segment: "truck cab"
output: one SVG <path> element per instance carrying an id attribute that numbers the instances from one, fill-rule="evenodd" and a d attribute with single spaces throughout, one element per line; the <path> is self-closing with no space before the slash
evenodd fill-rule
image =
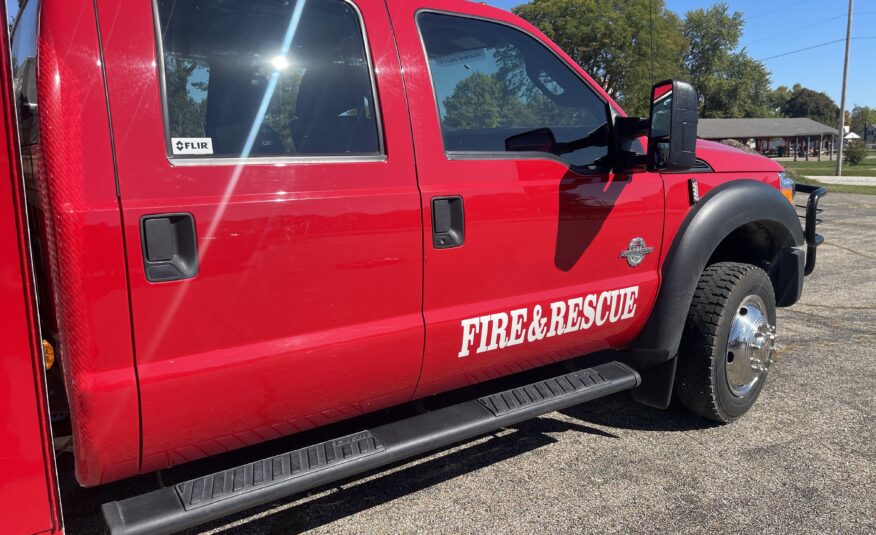
<path id="1" fill-rule="evenodd" d="M 814 269 L 816 195 L 810 203 L 811 228 L 802 229 L 793 205 L 794 191 L 779 164 L 696 138 L 696 93 L 685 83 L 669 81 L 655 86 L 651 119 L 631 119 L 595 81 L 535 27 L 507 12 L 467 1 L 400 0 L 28 1 L 21 8 L 11 42 L 25 186 L 43 331 L 40 336 L 57 352 L 58 405 L 69 413 L 78 482 L 87 487 L 157 470 L 597 352 L 617 354 L 637 400 L 664 407 L 673 388 L 680 354 L 697 352 L 687 319 L 703 273 L 731 263 L 754 268 L 763 292 L 742 367 L 727 364 L 728 386 L 749 389 L 712 416 L 725 422 L 740 416 L 758 396 L 771 356 L 776 306 L 790 306 L 801 296 L 807 259 Z"/>

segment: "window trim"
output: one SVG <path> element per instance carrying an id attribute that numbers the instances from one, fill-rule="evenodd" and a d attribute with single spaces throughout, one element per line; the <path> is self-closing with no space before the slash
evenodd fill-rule
<path id="1" fill-rule="evenodd" d="M 422 8 L 415 11 L 414 20 L 429 78 L 445 158 L 449 161 L 514 160 L 545 160 L 558 162 L 581 174 L 603 174 L 610 171 L 610 167 L 595 169 L 587 169 L 576 166 L 556 155 L 544 152 L 532 151 L 511 152 L 505 151 L 448 151 L 444 145 L 444 136 L 441 130 L 441 122 L 440 109 L 432 71 L 419 18 L 422 13 L 430 13 L 476 20 L 501 25 L 522 33 L 531 38 L 555 57 L 572 72 L 603 105 L 605 109 L 607 122 L 613 129 L 613 120 L 618 111 L 615 107 L 591 86 L 590 82 L 554 50 L 548 46 L 537 36 L 528 30 L 503 21 L 482 16 L 430 8 Z M 609 145 L 608 150 L 611 155 L 612 149 Z"/>
<path id="2" fill-rule="evenodd" d="M 332 0 L 345 3 L 353 9 L 358 20 L 368 69 L 374 106 L 378 143 L 378 151 L 373 153 L 349 154 L 314 154 L 274 156 L 224 157 L 178 157 L 173 155 L 172 148 L 166 82 L 164 44 L 161 29 L 158 0 L 152 0 L 153 25 L 157 59 L 156 64 L 159 76 L 159 88 L 162 111 L 163 132 L 165 144 L 165 156 L 169 164 L 174 167 L 207 166 L 273 165 L 300 163 L 306 164 L 319 163 L 355 163 L 386 162 L 388 158 L 382 118 L 382 110 L 369 39 L 362 12 L 353 0 Z"/>

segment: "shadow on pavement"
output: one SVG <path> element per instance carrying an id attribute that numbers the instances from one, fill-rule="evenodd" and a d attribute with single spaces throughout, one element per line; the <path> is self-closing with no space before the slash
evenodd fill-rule
<path id="1" fill-rule="evenodd" d="M 668 409 L 662 410 L 642 405 L 633 401 L 627 393 L 621 393 L 616 395 L 596 400 L 560 411 L 563 414 L 586 423 L 618 429 L 664 432 L 701 430 L 721 425 L 697 416 L 688 411 L 674 400 Z"/>

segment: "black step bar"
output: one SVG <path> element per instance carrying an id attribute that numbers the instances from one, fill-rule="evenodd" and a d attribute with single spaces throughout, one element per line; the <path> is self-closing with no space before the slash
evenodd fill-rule
<path id="1" fill-rule="evenodd" d="M 191 527 L 440 448 L 548 413 L 636 387 L 641 379 L 634 370 L 619 362 L 610 362 L 457 404 L 342 437 L 180 483 L 102 506 L 102 513 L 111 535 L 167 534 Z"/>

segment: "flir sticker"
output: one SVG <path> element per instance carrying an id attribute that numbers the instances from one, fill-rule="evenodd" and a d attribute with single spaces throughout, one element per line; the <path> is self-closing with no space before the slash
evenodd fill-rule
<path id="1" fill-rule="evenodd" d="M 212 155 L 213 151 L 212 138 L 172 138 L 171 143 L 174 155 Z"/>

